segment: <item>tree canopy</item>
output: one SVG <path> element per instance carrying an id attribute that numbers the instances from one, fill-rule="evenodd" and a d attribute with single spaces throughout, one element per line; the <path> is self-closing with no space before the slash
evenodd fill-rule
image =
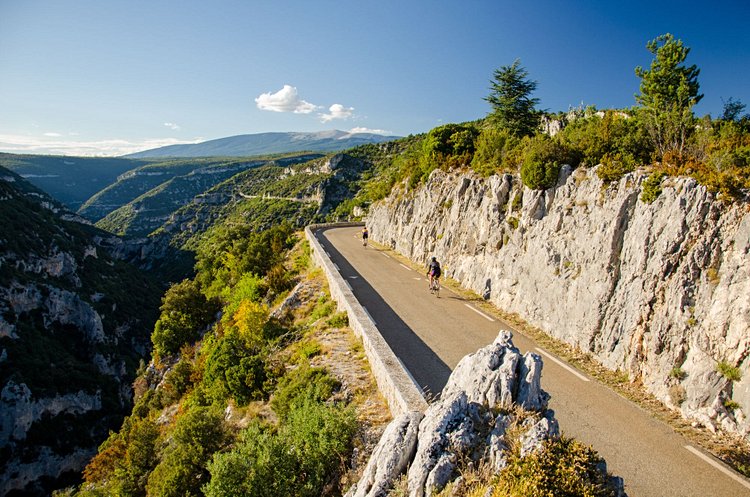
<path id="1" fill-rule="evenodd" d="M 697 78 L 700 72 L 696 65 L 688 66 L 684 64 L 690 49 L 668 32 L 647 43 L 647 48 L 654 56 L 649 69 L 639 66 L 635 68 L 636 75 L 641 78 L 640 93 L 636 95 L 636 101 L 643 106 L 645 122 L 656 151 L 661 159 L 667 152 L 677 152 L 680 156 L 684 152 L 688 136 L 692 130 L 693 118 L 692 107 L 704 97 L 699 92 L 699 84 Z"/>
<path id="2" fill-rule="evenodd" d="M 537 87 L 538 82 L 528 79 L 528 72 L 520 65 L 520 59 L 516 59 L 510 66 L 504 66 L 494 71 L 494 79 L 491 83 L 489 96 L 485 98 L 492 106 L 493 110 L 489 117 L 496 125 L 507 130 L 513 135 L 519 137 L 533 135 L 537 130 L 541 117 L 535 108 L 539 99 L 530 97 Z"/>

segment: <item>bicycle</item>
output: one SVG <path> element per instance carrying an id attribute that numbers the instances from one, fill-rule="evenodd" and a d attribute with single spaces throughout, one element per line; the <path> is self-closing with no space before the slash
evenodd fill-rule
<path id="1" fill-rule="evenodd" d="M 439 298 L 440 286 L 439 277 L 433 277 L 432 280 L 429 285 L 429 289 L 431 293 L 435 295 Z"/>

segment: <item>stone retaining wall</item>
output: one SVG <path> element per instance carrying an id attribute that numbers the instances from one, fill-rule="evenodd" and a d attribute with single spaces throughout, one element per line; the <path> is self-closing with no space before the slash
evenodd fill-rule
<path id="1" fill-rule="evenodd" d="M 416 411 L 425 412 L 427 404 L 418 386 L 401 362 L 396 356 L 353 293 L 351 288 L 338 271 L 319 243 L 316 234 L 328 228 L 355 226 L 362 226 L 362 223 L 337 223 L 335 224 L 320 224 L 308 226 L 305 230 L 306 236 L 310 244 L 315 264 L 322 268 L 328 280 L 332 298 L 337 302 L 339 309 L 347 312 L 350 326 L 361 339 L 379 389 L 386 399 L 394 417 L 407 412 Z"/>

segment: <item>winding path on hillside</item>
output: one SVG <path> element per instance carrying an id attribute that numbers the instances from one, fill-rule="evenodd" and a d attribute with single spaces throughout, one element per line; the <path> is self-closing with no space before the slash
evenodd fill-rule
<path id="1" fill-rule="evenodd" d="M 664 423 L 654 419 L 637 406 L 541 349 L 532 341 L 496 318 L 482 312 L 465 299 L 443 288 L 438 299 L 428 292 L 424 275 L 401 263 L 390 253 L 371 246 L 362 248 L 357 227 L 318 229 L 315 235 L 393 350 L 425 392 L 440 392 L 451 371 L 462 357 L 492 342 L 501 329 L 512 329 L 514 343 L 522 352 L 533 351 L 544 357 L 542 387 L 553 396 L 550 403 L 564 433 L 593 446 L 606 459 L 610 472 L 624 479 L 628 497 L 733 497 L 750 496 L 750 483 L 695 447 Z"/>

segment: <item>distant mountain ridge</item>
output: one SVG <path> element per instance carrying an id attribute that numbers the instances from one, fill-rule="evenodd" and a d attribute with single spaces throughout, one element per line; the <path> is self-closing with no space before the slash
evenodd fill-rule
<path id="1" fill-rule="evenodd" d="M 344 150 L 368 143 L 378 143 L 395 140 L 398 136 L 387 136 L 371 133 L 353 133 L 337 130 L 317 132 L 274 132 L 240 135 L 206 141 L 201 143 L 193 144 L 172 145 L 135 153 L 123 156 L 129 158 L 197 157 L 242 157 L 302 151 L 323 152 L 332 152 Z"/>

